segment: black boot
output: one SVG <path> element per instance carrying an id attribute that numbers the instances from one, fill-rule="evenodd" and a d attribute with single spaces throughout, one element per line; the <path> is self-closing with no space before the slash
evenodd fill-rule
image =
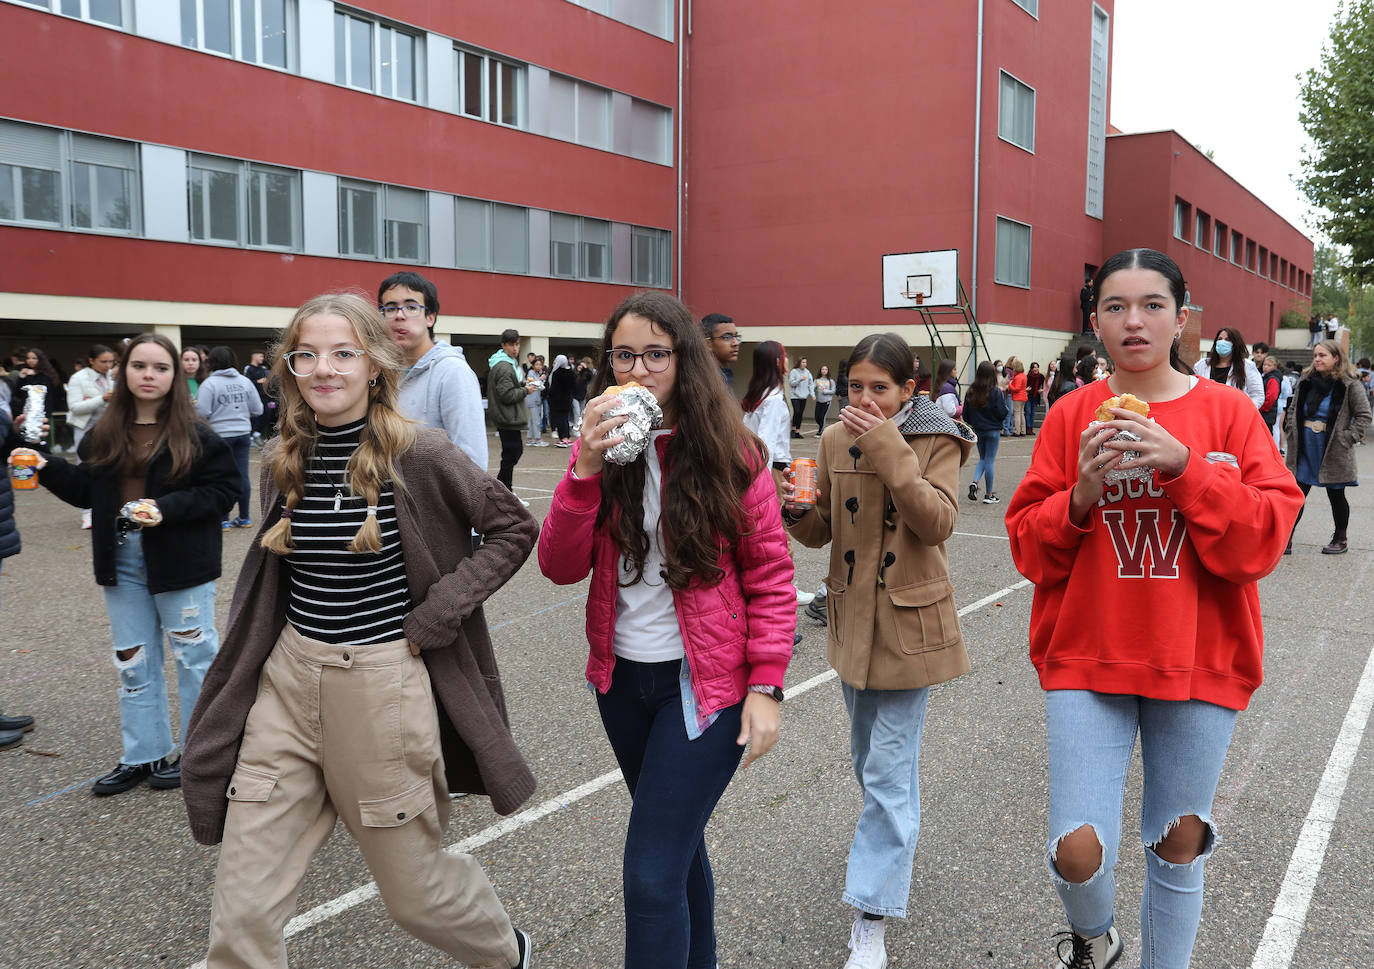
<path id="1" fill-rule="evenodd" d="M 1347 552 L 1347 536 L 1345 531 L 1336 531 L 1333 535 L 1331 542 L 1321 549 L 1321 554 L 1343 554 Z"/>

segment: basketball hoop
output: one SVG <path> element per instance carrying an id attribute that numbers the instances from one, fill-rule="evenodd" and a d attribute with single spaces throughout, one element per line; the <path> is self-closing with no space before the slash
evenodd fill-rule
<path id="1" fill-rule="evenodd" d="M 923 305 L 925 293 L 921 291 L 908 291 L 901 294 L 906 299 L 912 300 L 918 305 Z"/>

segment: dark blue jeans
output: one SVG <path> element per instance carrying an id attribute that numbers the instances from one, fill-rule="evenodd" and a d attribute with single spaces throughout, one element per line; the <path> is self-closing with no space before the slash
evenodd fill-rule
<path id="1" fill-rule="evenodd" d="M 249 461 L 251 446 L 251 433 L 242 436 L 224 437 L 225 441 L 229 446 L 237 464 L 241 478 L 241 487 L 238 504 L 239 508 L 239 517 L 243 519 L 251 519 L 251 489 L 249 467 Z M 228 511 L 224 516 L 228 520 Z"/>
<path id="2" fill-rule="evenodd" d="M 714 885 L 704 838 L 705 825 L 739 764 L 743 748 L 737 745 L 742 703 L 726 708 L 697 740 L 687 740 L 679 681 L 681 662 L 641 663 L 616 658 L 610 690 L 597 698 L 602 721 L 633 800 L 623 859 L 623 888 L 626 930 L 625 969 L 715 969 L 716 943 L 714 928 Z"/>

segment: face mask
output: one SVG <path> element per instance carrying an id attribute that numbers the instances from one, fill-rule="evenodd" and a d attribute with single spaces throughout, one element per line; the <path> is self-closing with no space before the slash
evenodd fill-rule
<path id="1" fill-rule="evenodd" d="M 1219 340 L 1214 343 L 1214 348 L 1219 357 L 1226 357 L 1231 354 L 1233 347 L 1232 343 L 1227 340 Z"/>

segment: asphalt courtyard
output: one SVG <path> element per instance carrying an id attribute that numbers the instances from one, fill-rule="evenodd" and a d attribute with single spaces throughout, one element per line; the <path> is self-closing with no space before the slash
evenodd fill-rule
<path id="1" fill-rule="evenodd" d="M 89 784 L 119 759 L 119 725 L 106 615 L 76 511 L 42 491 L 16 495 L 25 552 L 4 562 L 0 635 L 0 705 L 40 721 L 22 747 L 0 753 L 0 967 L 193 967 L 204 957 L 216 852 L 191 841 L 179 793 L 138 788 L 114 798 L 92 798 Z M 1205 913 L 1192 965 L 1198 969 L 1374 968 L 1374 738 L 1365 736 L 1373 694 L 1374 501 L 1365 487 L 1352 490 L 1351 549 L 1344 557 L 1317 554 L 1332 530 L 1325 495 L 1313 493 L 1292 554 L 1261 585 L 1266 642 L 1266 682 L 1238 721 L 1214 813 L 1224 840 L 1208 867 Z M 1047 789 L 1043 695 L 1026 656 L 1031 590 L 1010 564 L 1001 506 L 973 504 L 960 494 L 960 519 L 948 553 L 974 670 L 932 692 L 922 756 L 922 827 L 908 919 L 889 923 L 891 967 L 1045 967 L 1063 918 L 1045 868 Z M 583 678 L 585 585 L 559 588 L 541 578 L 533 558 L 487 605 L 515 734 L 540 783 L 523 812 L 502 820 L 480 796 L 457 800 L 446 842 L 478 856 L 512 913 L 534 939 L 534 966 L 605 969 L 621 965 L 620 855 L 629 802 Z M 847 850 L 861 800 L 847 757 L 847 723 L 838 685 L 825 664 L 825 628 L 800 617 L 804 637 L 789 668 L 780 743 L 769 755 L 734 778 L 707 831 L 716 878 L 720 966 L 838 969 L 844 962 L 851 912 L 840 902 Z M 309 869 L 289 931 L 288 956 L 295 967 L 433 967 L 455 964 L 392 926 L 353 840 L 340 828 Z M 1128 949 L 1120 967 L 1139 965 L 1137 908 L 1144 868 L 1138 835 L 1139 755 L 1128 783 L 1116 918 Z M 568 453 L 551 447 L 527 450 L 516 472 L 517 491 L 543 516 Z M 998 461 L 998 492 L 1008 498 L 1028 463 L 1033 439 L 1005 440 Z M 221 630 L 249 531 L 228 532 L 216 614 Z M 824 574 L 827 552 L 797 548 L 799 582 L 809 588 Z M 1373 446 L 1357 449 L 1367 486 L 1374 477 Z M 815 453 L 810 439 L 796 443 L 798 456 Z"/>

